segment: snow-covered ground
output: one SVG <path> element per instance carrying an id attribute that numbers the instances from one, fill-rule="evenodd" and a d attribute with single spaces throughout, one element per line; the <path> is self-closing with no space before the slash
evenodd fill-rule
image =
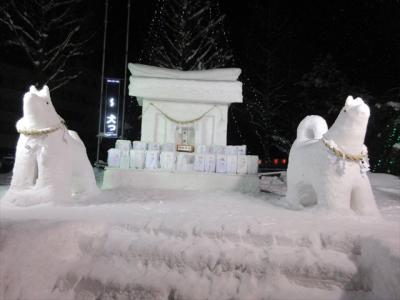
<path id="1" fill-rule="evenodd" d="M 283 299 L 319 299 L 372 299 L 400 299 L 400 180 L 396 177 L 383 174 L 371 174 L 374 193 L 384 220 L 325 214 L 314 210 L 292 211 L 285 208 L 283 202 L 286 186 L 279 178 L 263 178 L 262 187 L 269 192 L 247 195 L 238 193 L 123 189 L 103 191 L 101 195 L 89 201 L 60 205 L 48 204 L 19 208 L 0 202 L 0 300 L 24 299 L 40 300 L 51 299 L 99 299 L 103 300 L 118 299 Z M 0 182 L 6 183 L 10 176 L 1 174 Z M 0 197 L 7 187 L 0 185 Z"/>

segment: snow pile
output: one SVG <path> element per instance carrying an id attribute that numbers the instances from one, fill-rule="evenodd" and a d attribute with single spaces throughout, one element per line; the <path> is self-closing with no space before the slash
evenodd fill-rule
<path id="1" fill-rule="evenodd" d="M 390 175 L 373 175 L 372 185 L 382 214 L 387 220 L 352 216 L 342 217 L 335 215 L 317 213 L 313 210 L 293 211 L 282 208 L 283 182 L 275 178 L 264 181 L 276 194 L 266 193 L 250 196 L 237 193 L 123 189 L 106 191 L 89 202 L 59 206 L 48 204 L 27 208 L 17 208 L 1 203 L 0 292 L 4 299 L 190 299 L 363 299 L 398 299 L 400 294 L 400 241 L 399 210 L 400 180 Z"/>

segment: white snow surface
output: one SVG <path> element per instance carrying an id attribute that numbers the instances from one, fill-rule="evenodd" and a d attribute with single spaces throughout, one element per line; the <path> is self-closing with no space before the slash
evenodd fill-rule
<path id="1" fill-rule="evenodd" d="M 204 70 L 184 71 L 153 66 L 141 64 L 133 63 L 129 63 L 128 67 L 133 77 L 149 77 L 158 78 L 181 79 L 217 81 L 221 80 L 224 81 L 236 81 L 241 73 L 241 68 L 224 68 Z"/>
<path id="2" fill-rule="evenodd" d="M 103 190 L 101 194 L 92 199 L 56 205 L 57 201 L 23 208 L 0 201 L 0 299 L 8 300 L 19 299 L 39 300 L 88 299 L 247 299 L 295 300 L 308 299 L 367 299 L 400 299 L 400 179 L 394 176 L 383 174 L 370 174 L 373 190 L 383 219 L 328 214 L 312 209 L 296 211 L 286 209 L 284 203 L 286 184 L 278 177 L 264 177 L 260 185 L 265 192 L 249 195 L 238 193 L 131 189 Z M 6 190 L 0 184 L 0 196 Z"/>
<path id="3" fill-rule="evenodd" d="M 128 87 L 130 96 L 134 96 L 149 99 L 156 99 L 159 101 L 186 102 L 198 103 L 227 104 L 235 102 L 241 103 L 243 102 L 242 91 L 242 83 L 239 81 L 215 81 L 176 79 L 162 78 L 139 77 L 130 76 L 130 83 Z"/>
<path id="4" fill-rule="evenodd" d="M 141 98 L 154 99 L 161 101 L 184 102 L 205 103 L 218 104 L 216 103 L 226 104 L 243 101 L 242 96 L 242 83 L 237 80 L 241 72 L 240 68 L 226 68 L 205 70 L 185 71 L 164 68 L 146 65 L 129 63 L 128 67 L 132 75 L 129 79 L 130 83 L 128 87 L 130 96 L 137 96 L 138 102 L 142 107 Z"/>

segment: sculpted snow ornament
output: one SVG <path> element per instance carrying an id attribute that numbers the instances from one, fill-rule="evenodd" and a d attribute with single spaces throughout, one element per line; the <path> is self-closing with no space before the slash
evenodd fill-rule
<path id="1" fill-rule="evenodd" d="M 42 90 L 38 90 L 33 85 L 23 97 L 23 117 L 16 123 L 17 130 L 20 134 L 16 151 L 16 158 L 10 188 L 3 199 L 19 205 L 28 205 L 51 201 L 65 201 L 76 195 L 83 195 L 88 196 L 98 192 L 92 167 L 88 159 L 85 147 L 76 132 L 67 129 L 62 118 L 57 113 L 51 101 L 48 87 L 44 86 Z"/>
<path id="2" fill-rule="evenodd" d="M 369 108 L 362 99 L 349 96 L 337 119 L 329 130 L 325 120 L 319 116 L 308 116 L 301 121 L 297 130 L 297 137 L 290 151 L 287 175 L 288 189 L 286 199 L 293 208 L 300 208 L 317 204 L 319 206 L 335 212 L 347 214 L 352 211 L 362 215 L 378 216 L 379 214 L 368 177 L 366 173 L 369 169 L 367 151 L 364 141 L 370 112 Z"/>

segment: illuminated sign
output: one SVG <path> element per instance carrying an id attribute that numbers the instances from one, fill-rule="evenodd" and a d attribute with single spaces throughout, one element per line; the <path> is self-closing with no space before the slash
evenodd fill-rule
<path id="1" fill-rule="evenodd" d="M 120 80 L 114 79 L 107 79 L 106 82 L 105 104 L 104 115 L 104 135 L 107 137 L 114 138 L 118 136 L 119 122 L 118 118 L 119 114 L 119 105 L 120 84 Z"/>

